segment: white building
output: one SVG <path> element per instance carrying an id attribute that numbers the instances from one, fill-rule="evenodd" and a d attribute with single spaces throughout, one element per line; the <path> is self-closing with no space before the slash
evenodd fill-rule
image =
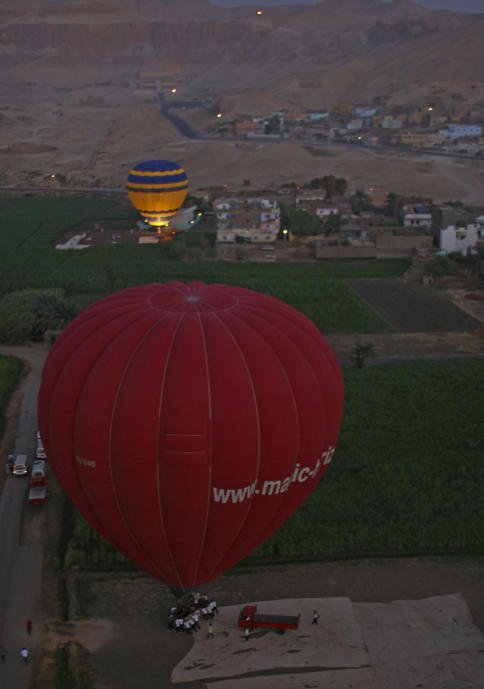
<path id="1" fill-rule="evenodd" d="M 316 209 L 316 215 L 321 218 L 324 219 L 330 216 L 331 215 L 337 215 L 339 212 L 338 208 L 334 207 L 319 207 L 317 208 Z"/>
<path id="2" fill-rule="evenodd" d="M 480 125 L 460 124 L 449 124 L 447 129 L 439 130 L 439 134 L 442 134 L 449 138 L 453 139 L 471 137 L 478 137 L 482 135 L 482 128 Z"/>
<path id="3" fill-rule="evenodd" d="M 410 227 L 426 229 L 431 228 L 432 222 L 432 217 L 431 213 L 421 213 L 409 212 L 404 215 L 404 227 Z"/>
<path id="4" fill-rule="evenodd" d="M 237 237 L 243 237 L 247 243 L 255 243 L 262 242 L 266 244 L 276 241 L 280 228 L 280 210 L 277 201 L 266 198 L 251 197 L 253 198 L 227 198 L 215 200 L 213 204 L 217 220 L 217 241 L 234 243 Z"/>
<path id="5" fill-rule="evenodd" d="M 462 255 L 466 255 L 468 251 L 476 247 L 478 241 L 484 239 L 484 228 L 474 224 L 469 224 L 465 227 L 461 227 L 449 226 L 445 229 L 440 229 L 440 248 L 450 253 L 460 252 Z"/>

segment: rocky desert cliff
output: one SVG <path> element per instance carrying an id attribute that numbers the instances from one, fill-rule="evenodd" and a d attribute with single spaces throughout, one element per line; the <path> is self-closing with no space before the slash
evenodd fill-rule
<path id="1" fill-rule="evenodd" d="M 395 0 L 387 4 L 376 0 L 328 0 L 317 5 L 269 7 L 259 17 L 254 7 L 230 8 L 217 7 L 206 0 L 152 0 L 97 2 L 38 0 L 4 0 L 0 18 L 0 67 L 5 77 L 17 80 L 66 86 L 87 84 L 99 79 L 134 76 L 143 71 L 176 72 L 198 89 L 215 89 L 220 93 L 239 92 L 256 88 L 277 89 L 280 98 L 296 99 L 304 106 L 305 93 L 312 102 L 311 90 L 318 89 L 326 102 L 386 91 L 393 84 L 442 81 L 482 81 L 484 77 L 484 16 L 433 12 L 409 0 Z"/>

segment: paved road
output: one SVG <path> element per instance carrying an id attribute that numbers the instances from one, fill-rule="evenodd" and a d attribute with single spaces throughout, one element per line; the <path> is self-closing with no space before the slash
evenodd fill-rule
<path id="1" fill-rule="evenodd" d="M 27 504 L 26 500 L 28 485 L 28 477 L 10 477 L 6 480 L 0 501 L 0 642 L 7 651 L 6 663 L 0 663 L 0 689 L 27 689 L 31 683 L 32 661 L 27 668 L 23 665 L 20 655 L 21 647 L 26 646 L 32 653 L 31 660 L 35 661 L 35 646 L 40 633 L 40 599 L 42 563 L 42 549 L 40 543 L 20 544 L 20 530 L 23 511 Z M 40 367 L 34 366 L 29 376 L 22 401 L 15 445 L 15 454 L 28 454 L 32 459 L 35 447 L 37 425 L 36 404 L 40 381 Z M 32 637 L 28 636 L 25 622 L 29 617 L 34 621 Z"/>

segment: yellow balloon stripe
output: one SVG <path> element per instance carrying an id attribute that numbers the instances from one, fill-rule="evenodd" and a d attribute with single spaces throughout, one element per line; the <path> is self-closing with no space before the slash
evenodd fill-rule
<path id="1" fill-rule="evenodd" d="M 184 169 L 182 168 L 172 170 L 158 171 L 141 171 L 134 168 L 130 170 L 130 175 L 141 176 L 168 176 L 182 174 L 184 173 Z"/>
<path id="2" fill-rule="evenodd" d="M 179 207 L 181 206 L 187 195 L 187 188 L 177 191 L 162 193 L 154 193 L 138 191 L 130 191 L 128 188 L 128 195 L 135 208 L 142 213 L 165 214 L 174 214 Z"/>

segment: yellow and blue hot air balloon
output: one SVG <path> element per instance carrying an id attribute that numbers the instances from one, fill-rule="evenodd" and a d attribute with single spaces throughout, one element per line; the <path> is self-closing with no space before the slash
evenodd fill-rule
<path id="1" fill-rule="evenodd" d="M 149 224 L 155 227 L 162 227 L 167 225 L 170 219 L 180 207 L 185 199 L 188 191 L 188 181 L 185 171 L 175 162 L 164 160 L 150 160 L 139 163 L 130 170 L 126 185 L 129 197 L 134 206 L 146 220 Z"/>

